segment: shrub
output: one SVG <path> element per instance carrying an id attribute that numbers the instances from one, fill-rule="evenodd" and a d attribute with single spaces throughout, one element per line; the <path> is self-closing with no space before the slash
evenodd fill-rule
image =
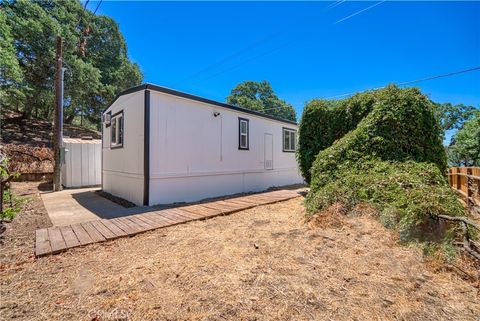
<path id="1" fill-rule="evenodd" d="M 356 127 L 359 122 L 370 112 L 373 107 L 375 92 L 367 92 L 358 94 L 350 98 L 341 101 L 316 99 L 309 102 L 304 109 L 299 127 L 299 144 L 297 157 L 299 162 L 300 169 L 306 182 L 310 183 L 310 169 L 315 158 L 318 152 L 330 146 L 337 140 Z"/>
<path id="2" fill-rule="evenodd" d="M 444 231 L 438 231 L 437 214 L 459 215 L 463 214 L 463 208 L 449 187 L 444 174 L 446 170 L 446 156 L 441 139 L 441 129 L 433 113 L 434 105 L 416 88 L 402 89 L 391 85 L 383 89 L 359 95 L 355 98 L 341 103 L 339 115 L 345 115 L 344 106 L 352 103 L 356 99 L 364 104 L 356 107 L 356 117 L 346 121 L 346 127 L 353 129 L 332 142 L 331 146 L 321 150 L 317 155 L 310 169 L 311 179 L 311 190 L 306 200 L 307 209 L 311 214 L 339 201 L 351 208 L 360 203 L 366 203 L 378 210 L 380 221 L 387 226 L 399 229 L 402 239 L 421 238 L 429 239 L 437 234 L 444 235 Z M 308 123 L 315 123 L 315 119 L 308 119 Z M 326 140 L 322 138 L 322 144 L 326 144 Z M 366 115 L 360 120 L 362 113 Z M 331 126 L 326 132 L 331 132 Z M 308 113 L 304 117 L 310 117 Z"/>
<path id="3" fill-rule="evenodd" d="M 349 210 L 360 204 L 367 204 L 377 210 L 379 220 L 385 227 L 398 229 L 402 240 L 406 241 L 413 238 L 423 240 L 439 239 L 443 233 L 442 227 L 438 225 L 437 215 L 441 214 L 455 216 L 460 216 L 463 212 L 463 208 L 449 187 L 444 176 L 436 165 L 431 163 L 408 161 L 404 162 L 392 161 L 382 161 L 377 159 L 357 163 L 352 166 L 343 167 L 338 171 L 336 179 L 330 180 L 320 188 L 313 190 L 308 194 L 306 202 L 308 212 L 313 213 L 319 209 L 323 209 L 339 201 Z"/>
<path id="4" fill-rule="evenodd" d="M 414 88 L 402 90 L 391 84 L 384 89 L 361 93 L 342 101 L 313 100 L 308 103 L 303 112 L 299 129 L 299 143 L 298 158 L 302 174 L 307 182 L 311 182 L 311 167 L 319 152 L 330 146 L 337 140 L 354 130 L 361 121 L 364 127 L 362 137 L 358 137 L 359 131 L 350 135 L 361 140 L 354 142 L 352 138 L 349 142 L 355 144 L 369 154 L 367 149 L 383 147 L 382 156 L 391 159 L 403 159 L 411 157 L 419 161 L 432 160 L 439 165 L 441 170 L 446 170 L 446 156 L 444 151 L 440 151 L 442 131 L 433 113 L 433 105 L 428 98 Z M 424 142 L 411 140 L 410 129 L 416 132 L 424 132 L 429 137 L 415 136 Z M 399 142 L 401 146 L 398 155 L 396 147 Z M 377 135 L 375 141 L 370 142 L 369 138 Z M 378 129 L 375 133 L 369 130 Z M 342 146 L 349 149 L 353 146 Z M 377 128 L 375 124 L 382 125 Z M 394 135 L 400 135 L 393 139 Z M 401 123 L 406 121 L 410 123 Z M 365 119 L 368 114 L 369 118 Z"/>
<path id="5" fill-rule="evenodd" d="M 12 197 L 9 184 L 12 179 L 19 176 L 19 173 L 12 171 L 12 167 L 9 161 L 9 158 L 4 154 L 2 146 L 0 146 L 0 231 L 2 231 L 1 226 L 3 220 L 9 220 L 13 219 L 20 210 L 19 206 L 21 200 L 23 203 L 23 200 L 16 198 Z M 8 207 L 4 208 L 4 201 L 9 199 Z"/>

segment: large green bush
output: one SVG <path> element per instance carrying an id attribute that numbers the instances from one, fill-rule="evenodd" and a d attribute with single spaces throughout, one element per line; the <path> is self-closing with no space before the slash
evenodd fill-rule
<path id="1" fill-rule="evenodd" d="M 463 208 L 447 184 L 444 177 L 436 165 L 431 163 L 408 161 L 404 162 L 392 161 L 368 160 L 354 165 L 341 168 L 336 179 L 330 180 L 320 188 L 317 188 L 308 195 L 306 203 L 308 212 L 313 213 L 320 209 L 328 208 L 333 203 L 339 202 L 349 211 L 359 204 L 367 204 L 377 210 L 380 222 L 390 228 L 398 228 L 402 240 L 408 240 L 412 238 L 430 240 L 438 237 L 439 229 L 437 215 L 461 216 L 463 212 Z"/>
<path id="2" fill-rule="evenodd" d="M 305 107 L 302 116 L 299 128 L 299 143 L 297 156 L 302 174 L 306 181 L 310 183 L 310 169 L 315 158 L 318 152 L 332 145 L 334 141 L 342 137 L 347 133 L 356 127 L 359 122 L 371 111 L 374 101 L 374 92 L 365 92 L 344 100 L 326 100 L 316 99 L 309 102 Z"/>
<path id="3" fill-rule="evenodd" d="M 366 203 L 374 207 L 379 211 L 381 220 L 387 225 L 398 227 L 404 236 L 418 235 L 418 228 L 430 226 L 438 214 L 460 215 L 463 209 L 448 185 L 444 174 L 446 170 L 446 156 L 441 139 L 441 129 L 434 115 L 434 107 L 428 98 L 415 88 L 402 89 L 392 85 L 383 89 L 359 95 L 342 103 L 338 114 L 345 118 L 345 105 L 357 106 L 356 118 L 347 119 L 344 126 L 353 129 L 338 138 L 327 138 L 333 141 L 330 146 L 320 150 L 316 156 L 310 169 L 311 177 L 310 191 L 305 202 L 309 213 L 313 213 L 339 201 L 348 206 L 354 206 L 359 203 Z M 302 118 L 310 123 L 324 120 L 314 119 L 322 114 L 318 112 L 310 114 L 306 113 Z M 363 109 L 351 102 L 356 100 L 363 102 Z M 326 144 L 326 137 L 320 137 L 322 144 Z M 332 124 L 326 132 L 332 133 Z M 361 113 L 367 113 L 362 119 Z"/>
<path id="4" fill-rule="evenodd" d="M 433 146 L 435 162 L 444 170 L 446 166 L 446 157 L 444 152 L 437 153 L 441 144 L 442 131 L 432 113 L 434 106 L 428 99 L 416 89 L 401 90 L 395 86 L 391 85 L 384 89 L 356 94 L 350 98 L 338 101 L 330 100 L 313 100 L 307 104 L 303 112 L 299 128 L 299 149 L 297 155 L 302 175 L 309 184 L 311 180 L 311 167 L 319 152 L 330 146 L 337 140 L 341 138 L 354 129 L 373 110 L 375 105 L 383 104 L 383 109 L 376 108 L 378 113 L 383 113 L 382 117 L 390 123 L 385 123 L 382 129 L 383 133 L 378 133 L 381 137 L 396 135 L 395 130 L 399 128 L 387 128 L 403 120 L 393 115 L 398 108 L 404 113 L 399 115 L 406 119 L 410 118 L 415 119 L 422 106 L 428 109 L 428 113 L 423 113 L 421 117 L 408 125 L 415 130 L 429 132 L 429 136 L 424 138 L 430 141 L 414 143 L 407 139 L 402 139 L 400 143 L 405 143 L 400 154 L 390 153 L 387 159 L 402 159 L 410 153 L 414 160 L 423 161 L 422 150 L 426 150 L 425 145 Z M 390 141 L 391 144 L 396 145 L 401 137 Z M 395 110 L 390 110 L 390 107 L 395 107 Z M 389 115 L 394 117 L 387 120 Z M 403 128 L 408 132 L 410 128 Z M 430 152 L 427 160 L 432 156 Z M 362 143 L 362 147 L 367 147 Z"/>

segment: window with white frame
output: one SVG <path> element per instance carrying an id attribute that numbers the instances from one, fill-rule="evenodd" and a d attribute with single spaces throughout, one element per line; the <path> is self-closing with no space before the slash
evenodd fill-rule
<path id="1" fill-rule="evenodd" d="M 295 152 L 296 150 L 296 130 L 287 128 L 283 128 L 283 152 Z"/>
<path id="2" fill-rule="evenodd" d="M 242 150 L 248 150 L 249 148 L 249 120 L 244 118 L 239 118 L 239 149 Z"/>
<path id="3" fill-rule="evenodd" d="M 111 117 L 111 147 L 114 148 L 123 147 L 124 131 L 123 115 L 123 111 L 121 111 Z"/>

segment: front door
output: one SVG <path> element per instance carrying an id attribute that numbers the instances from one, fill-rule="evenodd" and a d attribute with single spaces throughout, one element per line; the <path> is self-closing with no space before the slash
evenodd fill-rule
<path id="1" fill-rule="evenodd" d="M 267 170 L 272 170 L 273 168 L 273 135 L 268 133 L 265 133 L 264 138 L 264 168 Z"/>

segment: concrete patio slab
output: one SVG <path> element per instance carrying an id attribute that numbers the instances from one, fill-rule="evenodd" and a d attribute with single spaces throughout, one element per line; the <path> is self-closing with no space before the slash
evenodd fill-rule
<path id="1" fill-rule="evenodd" d="M 53 193 L 51 192 L 40 194 L 51 221 L 54 226 L 64 226 L 108 218 L 112 218 L 112 215 L 119 216 L 126 215 L 131 211 L 97 194 L 96 191 L 101 190 L 98 188 L 82 188 L 80 189 L 66 189 L 62 191 Z"/>

